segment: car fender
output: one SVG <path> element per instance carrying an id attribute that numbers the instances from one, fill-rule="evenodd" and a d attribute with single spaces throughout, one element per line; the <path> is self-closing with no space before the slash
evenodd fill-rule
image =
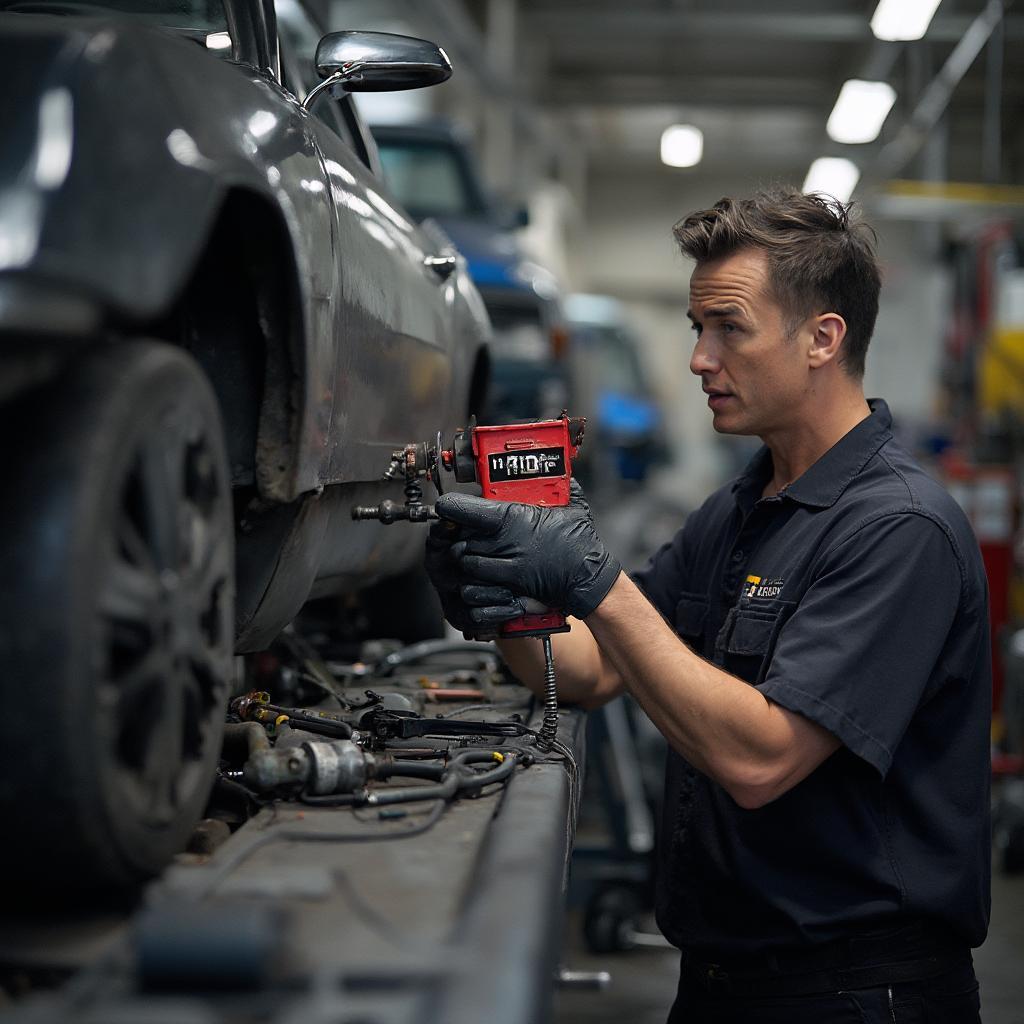
<path id="1" fill-rule="evenodd" d="M 8 234 L 14 222 L 18 241 L 0 253 L 0 271 L 22 273 L 62 284 L 90 296 L 123 317 L 140 320 L 159 314 L 182 286 L 215 215 L 222 186 L 210 168 L 198 167 L 198 153 L 189 166 L 187 138 L 161 76 L 153 74 L 152 33 L 129 26 L 41 16 L 11 15 L 4 18 L 0 42 L 0 57 L 14 87 L 14 101 L 3 105 L 4 155 L 0 165 L 0 183 L 5 199 L 0 215 L 0 232 Z M 167 38 L 171 45 L 196 48 L 194 43 Z M 131 125 L 131 131 L 117 130 L 120 124 Z"/>
<path id="2" fill-rule="evenodd" d="M 0 119 L 7 140 L 0 166 L 0 276 L 0 290 L 29 284 L 42 299 L 59 292 L 85 298 L 100 308 L 96 320 L 135 327 L 148 325 L 168 311 L 189 281 L 229 193 L 241 190 L 258 195 L 279 215 L 288 239 L 300 314 L 299 339 L 291 339 L 294 375 L 288 385 L 294 416 L 294 459 L 281 459 L 282 472 L 264 480 L 266 497 L 285 501 L 322 486 L 336 351 L 329 345 L 310 351 L 310 337 L 331 338 L 329 305 L 333 270 L 328 199 L 319 184 L 318 161 L 302 113 L 278 85 L 253 70 L 219 59 L 189 39 L 133 23 L 25 15 L 0 15 L 0 56 L 12 82 L 13 103 L 5 103 Z M 37 301 L 30 325 L 4 322 L 5 303 L 0 302 L 0 331 L 29 326 L 45 330 L 47 301 Z M 233 112 L 226 132 L 224 109 Z M 221 101 L 211 109 L 208 94 Z"/>

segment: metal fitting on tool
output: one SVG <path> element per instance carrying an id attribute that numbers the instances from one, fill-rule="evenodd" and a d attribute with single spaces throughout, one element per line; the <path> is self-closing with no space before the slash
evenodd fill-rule
<path id="1" fill-rule="evenodd" d="M 245 764 L 243 777 L 246 784 L 259 791 L 271 791 L 281 787 L 301 787 L 309 794 L 320 795 L 352 792 L 364 786 L 369 779 L 373 778 L 390 758 L 377 758 L 363 751 L 351 740 L 337 740 L 330 742 L 307 741 L 300 746 L 256 752 Z"/>
<path id="2" fill-rule="evenodd" d="M 389 499 L 383 500 L 379 506 L 356 506 L 351 509 L 352 518 L 356 520 L 375 519 L 387 525 L 398 521 L 425 522 L 437 518 L 432 505 L 424 504 L 421 478 L 432 475 L 436 484 L 440 482 L 436 472 L 437 452 L 440 442 L 440 433 L 436 444 L 432 446 L 425 442 L 408 444 L 402 449 L 392 453 L 390 466 L 381 479 L 387 481 L 404 477 L 405 483 L 405 504 L 399 504 Z"/>

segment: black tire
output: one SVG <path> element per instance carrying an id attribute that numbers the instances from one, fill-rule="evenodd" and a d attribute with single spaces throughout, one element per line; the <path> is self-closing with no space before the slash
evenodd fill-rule
<path id="1" fill-rule="evenodd" d="M 598 954 L 621 952 L 631 949 L 634 945 L 630 937 L 637 929 L 638 918 L 643 909 L 642 901 L 635 887 L 617 883 L 607 883 L 595 891 L 587 903 L 584 916 L 583 927 L 586 944 L 591 953 Z"/>
<path id="2" fill-rule="evenodd" d="M 166 344 L 139 342 L 107 346 L 74 359 L 56 381 L 5 406 L 0 421 L 9 444 L 8 483 L 0 531 L 0 699 L 6 722 L 0 748 L 0 815 L 7 824 L 0 857 L 15 877 L 46 880 L 47 890 L 134 890 L 183 848 L 209 794 L 218 755 L 233 664 L 234 552 L 230 481 L 218 405 L 204 373 L 188 355 Z"/>

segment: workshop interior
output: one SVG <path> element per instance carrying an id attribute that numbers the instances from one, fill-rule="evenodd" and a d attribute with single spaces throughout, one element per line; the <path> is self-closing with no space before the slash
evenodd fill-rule
<path id="1" fill-rule="evenodd" d="M 570 504 L 580 483 L 602 536 L 626 571 L 640 570 L 710 493 L 741 472 L 759 442 L 716 433 L 690 359 L 694 338 L 685 315 L 691 262 L 679 254 L 671 228 L 685 214 L 762 187 L 787 186 L 854 202 L 876 232 L 884 286 L 864 390 L 889 402 L 897 438 L 955 498 L 973 526 L 988 578 L 992 651 L 992 918 L 987 942 L 973 952 L 986 1024 L 1024 1024 L 1024 8 L 1005 0 L 0 0 L 0 59 L 5 81 L 0 197 L 0 408 L 5 464 L 0 539 L 0 863 L 0 1021 L 150 1024 L 394 1024 L 663 1022 L 676 993 L 679 956 L 654 923 L 655 857 L 667 742 L 628 695 L 591 711 L 560 699 L 557 637 L 568 629 L 565 611 L 530 599 L 515 620 L 450 625 L 423 565 L 436 500 L 451 491 L 550 508 Z M 530 692 L 503 660 L 501 642 L 539 636 L 545 657 L 543 693 Z"/>

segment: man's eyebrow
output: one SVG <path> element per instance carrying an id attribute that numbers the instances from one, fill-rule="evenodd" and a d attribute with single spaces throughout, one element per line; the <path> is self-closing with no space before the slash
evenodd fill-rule
<path id="1" fill-rule="evenodd" d="M 704 311 L 705 318 L 720 317 L 738 317 L 745 318 L 746 315 L 740 306 L 733 304 L 726 304 L 718 306 L 712 307 Z"/>
<path id="2" fill-rule="evenodd" d="M 744 311 L 740 306 L 733 304 L 724 304 L 706 309 L 703 314 L 705 318 L 721 318 L 730 317 L 747 319 L 746 315 Z M 696 318 L 691 310 L 687 310 L 686 315 L 691 321 L 696 322 Z"/>

